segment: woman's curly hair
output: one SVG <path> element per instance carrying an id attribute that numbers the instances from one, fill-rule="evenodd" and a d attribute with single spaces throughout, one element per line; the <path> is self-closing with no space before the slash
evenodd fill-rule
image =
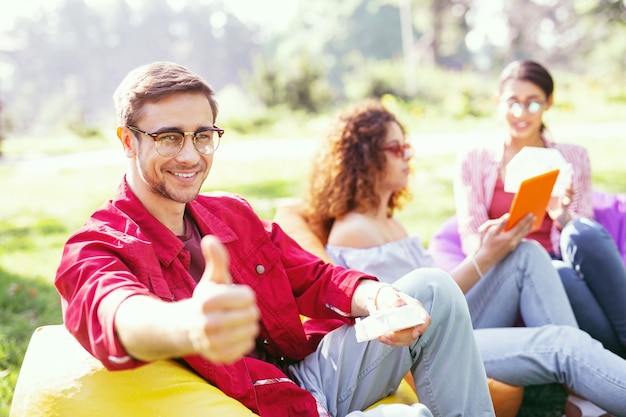
<path id="1" fill-rule="evenodd" d="M 304 196 L 301 213 L 318 236 L 325 242 L 335 219 L 352 211 L 365 212 L 376 209 L 379 205 L 379 185 L 386 163 L 386 155 L 381 149 L 384 145 L 385 138 L 390 123 L 397 123 L 405 134 L 405 129 L 395 116 L 376 100 L 367 100 L 339 114 L 313 159 L 309 176 L 308 186 Z M 406 187 L 393 193 L 388 203 L 388 212 L 390 216 L 412 197 Z"/>

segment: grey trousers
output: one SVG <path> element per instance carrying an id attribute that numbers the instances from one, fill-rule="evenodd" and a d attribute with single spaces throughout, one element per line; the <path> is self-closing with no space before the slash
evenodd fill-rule
<path id="1" fill-rule="evenodd" d="M 412 371 L 419 400 L 436 416 L 494 416 L 484 367 L 476 345 L 466 301 L 457 284 L 443 271 L 432 268 L 419 268 L 393 283 L 396 288 L 420 301 L 431 316 L 432 322 L 428 330 L 409 347 L 394 347 L 375 341 L 357 343 L 353 326 L 345 325 L 327 334 L 316 351 L 290 368 L 300 386 L 310 391 L 333 417 L 343 417 L 352 411 L 362 410 L 395 391 L 406 373 Z"/>

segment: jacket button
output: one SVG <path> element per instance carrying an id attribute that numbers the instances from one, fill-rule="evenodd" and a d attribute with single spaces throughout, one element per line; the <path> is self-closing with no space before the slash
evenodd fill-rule
<path id="1" fill-rule="evenodd" d="M 257 265 L 255 269 L 257 274 L 263 274 L 265 272 L 265 268 L 264 266 L 259 264 L 260 265 Z"/>
<path id="2" fill-rule="evenodd" d="M 269 341 L 267 339 L 263 339 L 263 344 L 265 345 L 269 345 Z"/>

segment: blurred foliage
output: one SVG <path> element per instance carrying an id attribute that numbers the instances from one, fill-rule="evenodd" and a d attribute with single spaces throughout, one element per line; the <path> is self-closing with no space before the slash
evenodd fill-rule
<path id="1" fill-rule="evenodd" d="M 300 55 L 290 61 L 296 61 L 288 63 L 258 59 L 255 64 L 252 74 L 246 74 L 245 77 L 248 90 L 258 97 L 268 108 L 284 106 L 291 110 L 303 110 L 309 113 L 318 113 L 328 109 L 332 101 L 332 93 L 326 79 L 323 67 L 308 55 Z"/>
<path id="2" fill-rule="evenodd" d="M 188 0 L 182 5 L 166 0 L 143 2 L 110 0 L 104 9 L 84 0 L 61 0 L 55 10 L 17 21 L 14 27 L 0 29 L 0 97 L 4 105 L 1 113 L 6 135 L 47 134 L 70 131 L 82 138 L 97 137 L 102 127 L 114 124 L 110 95 L 130 68 L 156 60 L 170 60 L 185 65 L 206 78 L 218 92 L 232 88 L 245 89 L 242 98 L 255 102 L 255 125 L 234 125 L 235 130 L 263 127 L 271 118 L 256 115 L 275 106 L 317 115 L 359 98 L 392 94 L 426 114 L 436 107 L 457 117 L 485 115 L 490 93 L 485 80 L 495 80 L 500 69 L 512 59 L 529 58 L 542 62 L 555 73 L 564 72 L 583 83 L 592 78 L 598 85 L 599 93 L 615 102 L 626 95 L 626 5 L 623 0 L 515 0 L 496 2 L 477 0 L 394 0 L 298 1 L 296 14 L 279 30 L 272 21 L 265 25 L 243 22 L 220 0 Z M 408 15 L 408 32 L 400 30 Z M 471 78 L 478 81 L 476 85 L 465 82 Z M 226 119 L 233 110 L 225 109 Z"/>

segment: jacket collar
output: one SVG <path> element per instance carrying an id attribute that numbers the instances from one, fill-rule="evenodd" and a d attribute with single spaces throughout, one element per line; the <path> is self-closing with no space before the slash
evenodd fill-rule
<path id="1" fill-rule="evenodd" d="M 129 227 L 133 222 L 138 229 L 137 236 L 152 245 L 159 260 L 164 266 L 169 266 L 184 248 L 183 242 L 169 229 L 155 217 L 149 211 L 132 191 L 125 177 L 119 186 L 112 204 L 126 215 Z M 209 209 L 210 205 L 200 203 L 197 198 L 186 205 L 186 210 L 190 211 L 192 217 L 200 229 L 201 235 L 214 234 L 224 243 L 233 241 L 238 238 L 235 232 Z"/>

